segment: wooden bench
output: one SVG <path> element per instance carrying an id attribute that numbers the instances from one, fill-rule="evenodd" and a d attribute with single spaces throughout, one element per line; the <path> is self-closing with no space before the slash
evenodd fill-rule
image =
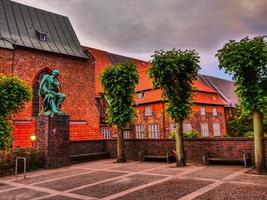
<path id="1" fill-rule="evenodd" d="M 110 157 L 110 153 L 108 152 L 96 152 L 98 153 L 82 154 L 74 155 L 70 155 L 71 162 L 72 161 L 82 161 L 95 160 L 99 159 L 108 158 Z"/>
<path id="2" fill-rule="evenodd" d="M 139 154 L 139 159 L 142 163 L 142 161 L 155 159 L 156 160 L 166 160 L 168 164 L 170 162 L 172 157 L 173 157 L 173 154 L 170 152 L 168 152 L 164 155 L 153 155 L 145 154 L 145 152 L 144 151 L 140 151 Z"/>
<path id="3" fill-rule="evenodd" d="M 226 164 L 224 163 L 240 163 L 244 164 L 245 168 L 246 166 L 247 168 L 250 161 L 250 155 L 247 153 L 245 153 L 241 156 L 243 157 L 237 158 L 230 158 L 232 157 L 227 158 L 215 157 L 211 157 L 208 153 L 207 155 L 203 155 L 203 164 L 205 165 L 209 163 L 210 162 L 214 162 Z"/>

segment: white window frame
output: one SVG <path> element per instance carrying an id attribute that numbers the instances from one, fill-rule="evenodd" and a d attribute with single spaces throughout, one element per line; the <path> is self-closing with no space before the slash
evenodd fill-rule
<path id="1" fill-rule="evenodd" d="M 138 124 L 135 126 L 136 130 L 136 137 L 137 139 L 141 139 L 145 138 L 145 126 L 142 124 Z"/>
<path id="2" fill-rule="evenodd" d="M 202 116 L 206 115 L 206 108 L 204 107 L 200 107 L 200 115 Z"/>
<path id="3" fill-rule="evenodd" d="M 124 139 L 129 139 L 130 134 L 129 130 L 125 130 L 124 129 L 123 134 Z"/>
<path id="4" fill-rule="evenodd" d="M 145 109 L 145 116 L 152 116 L 152 107 L 150 106 L 146 106 Z"/>
<path id="5" fill-rule="evenodd" d="M 217 116 L 218 114 L 217 109 L 218 108 L 214 107 L 212 109 L 213 116 Z"/>
<path id="6" fill-rule="evenodd" d="M 221 135 L 221 130 L 220 123 L 218 122 L 216 122 L 212 124 L 213 128 L 213 133 L 214 137 L 220 137 Z"/>
<path id="7" fill-rule="evenodd" d="M 104 138 L 106 139 L 110 139 L 111 137 L 111 130 L 109 129 L 102 129 L 101 132 Z"/>
<path id="8" fill-rule="evenodd" d="M 158 124 L 149 124 L 149 138 L 154 139 L 160 138 L 159 137 L 159 129 Z"/>
<path id="9" fill-rule="evenodd" d="M 183 125 L 183 132 L 193 131 L 192 130 L 192 124 L 189 122 L 184 122 Z"/>
<path id="10" fill-rule="evenodd" d="M 208 123 L 200 123 L 201 133 L 202 137 L 209 137 L 209 128 Z"/>

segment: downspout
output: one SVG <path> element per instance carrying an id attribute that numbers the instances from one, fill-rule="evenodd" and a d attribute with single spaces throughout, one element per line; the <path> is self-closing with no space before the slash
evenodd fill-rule
<path id="1" fill-rule="evenodd" d="M 162 111 L 163 119 L 163 130 L 164 140 L 166 138 L 166 134 L 165 125 L 165 110 L 164 101 L 162 101 L 162 105 L 163 113 Z"/>

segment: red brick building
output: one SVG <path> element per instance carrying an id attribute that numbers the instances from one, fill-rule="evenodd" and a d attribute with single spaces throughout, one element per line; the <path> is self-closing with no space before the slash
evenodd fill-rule
<path id="1" fill-rule="evenodd" d="M 14 120 L 15 124 L 13 135 L 14 139 L 13 146 L 30 146 L 31 143 L 29 139 L 31 135 L 35 133 L 35 119 L 38 115 L 41 106 L 40 100 L 37 94 L 40 79 L 44 73 L 50 73 L 55 68 L 59 69 L 60 73 L 59 79 L 61 84 L 61 90 L 68 96 L 62 106 L 62 110 L 70 115 L 71 121 L 71 140 L 77 140 L 95 138 L 101 139 L 102 135 L 98 132 L 99 126 L 99 113 L 95 105 L 95 70 L 93 60 L 89 53 L 84 52 L 81 47 L 76 35 L 68 18 L 64 16 L 48 12 L 7 0 L 1 0 L 0 6 L 0 73 L 17 76 L 26 81 L 33 89 L 33 100 L 27 104 L 23 112 L 18 114 Z"/>
<path id="2" fill-rule="evenodd" d="M 104 51 L 92 48 L 84 47 L 86 49 L 95 57 L 95 69 L 96 74 L 95 78 L 96 84 L 96 100 L 98 108 L 100 112 L 100 129 L 105 138 L 110 138 L 116 136 L 116 129 L 108 126 L 105 122 L 105 111 L 107 107 L 107 104 L 104 98 L 103 89 L 100 84 L 98 77 L 101 71 L 106 67 L 119 62 L 130 60 L 135 63 L 140 77 L 140 81 L 136 88 L 137 94 L 135 100 L 138 112 L 135 124 L 125 129 L 125 138 L 165 138 L 169 137 L 170 132 L 174 130 L 174 124 L 166 112 L 167 103 L 161 100 L 161 89 L 152 89 L 152 81 L 148 79 L 147 71 L 149 66 L 148 62 L 143 61 L 114 54 Z M 194 104 L 192 108 L 192 114 L 189 118 L 185 120 L 183 125 L 184 131 L 197 130 L 204 137 L 223 137 L 226 133 L 226 126 L 225 107 L 227 103 L 220 93 L 212 87 L 204 82 L 200 77 L 199 80 L 194 82 L 194 86 L 196 87 L 197 91 L 194 97 Z"/>

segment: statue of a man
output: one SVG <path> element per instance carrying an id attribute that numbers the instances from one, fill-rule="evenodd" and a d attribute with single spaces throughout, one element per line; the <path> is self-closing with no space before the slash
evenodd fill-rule
<path id="1" fill-rule="evenodd" d="M 66 113 L 61 112 L 61 105 L 65 99 L 66 98 L 65 94 L 61 93 L 60 92 L 60 84 L 58 79 L 57 78 L 59 74 L 59 70 L 55 69 L 52 73 L 51 75 L 45 74 L 44 74 L 40 83 L 38 94 L 38 95 L 42 97 L 42 110 L 40 114 L 43 115 L 52 115 L 50 116 L 57 115 L 63 115 Z"/>

